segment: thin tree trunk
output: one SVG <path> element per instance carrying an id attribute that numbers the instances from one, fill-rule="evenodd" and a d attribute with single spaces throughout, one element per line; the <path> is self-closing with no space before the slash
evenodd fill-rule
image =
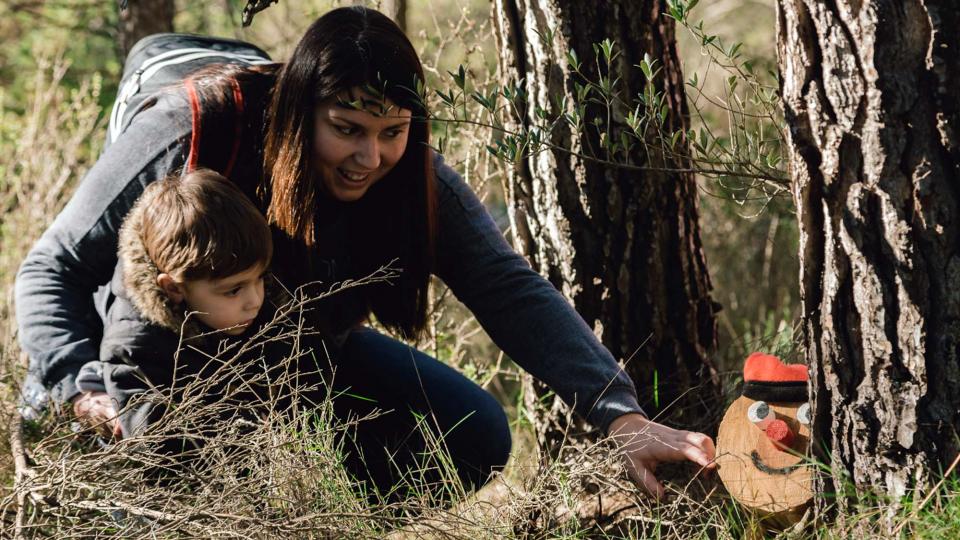
<path id="1" fill-rule="evenodd" d="M 407 28 L 406 22 L 407 14 L 407 0 L 381 0 L 380 7 L 383 13 L 395 21 L 400 28 L 406 33 Z"/>
<path id="2" fill-rule="evenodd" d="M 153 33 L 173 32 L 173 20 L 175 9 L 173 0 L 128 0 L 125 9 L 121 9 L 118 36 L 122 57 L 126 56 L 132 46 L 140 39 Z"/>
<path id="3" fill-rule="evenodd" d="M 716 326 L 708 276 L 698 230 L 698 206 L 694 181 L 691 174 L 653 170 L 640 172 L 601 165 L 561 151 L 546 150 L 530 156 L 510 172 L 505 185 L 514 240 L 518 249 L 566 296 L 638 385 L 638 393 L 649 414 L 658 414 L 674 402 L 675 422 L 691 424 L 707 421 L 718 407 L 716 374 L 709 356 L 715 348 Z M 621 78 L 620 96 L 633 101 L 647 81 L 638 66 L 646 52 L 663 68 L 655 83 L 664 94 L 669 129 L 686 128 L 687 114 L 672 21 L 663 16 L 665 3 L 655 0 L 617 0 L 603 3 L 568 0 L 496 0 L 495 13 L 502 84 L 522 88 L 527 97 L 520 119 L 508 129 L 521 129 L 535 124 L 539 107 L 551 116 L 570 111 L 577 101 L 575 83 L 582 82 L 565 61 L 571 50 L 582 60 L 584 74 L 596 81 L 593 45 L 609 37 L 621 53 L 608 75 Z M 559 399 L 535 411 L 542 446 L 551 447 L 566 427 Z M 554 131 L 550 143 L 582 153 L 596 152 L 602 143 L 592 127 L 576 133 L 568 127 Z M 689 168 L 687 161 L 655 151 L 648 154 L 640 143 L 628 155 L 630 163 L 658 168 Z M 610 117 L 612 135 L 618 140 L 628 110 L 616 105 Z M 585 122 L 608 118 L 606 106 L 588 105 Z M 527 404 L 542 403 L 545 388 L 538 385 Z M 564 96 L 567 100 L 567 110 L 556 108 Z"/>
<path id="4" fill-rule="evenodd" d="M 928 486 L 958 452 L 957 430 L 960 425 L 960 221 L 960 146 L 956 130 L 960 122 L 960 36 L 957 32 L 960 16 L 953 2 L 919 0 L 846 2 L 817 0 L 780 0 L 778 49 L 792 173 L 800 226 L 801 288 L 807 356 L 814 378 L 815 437 L 821 441 L 833 472 L 821 488 L 838 494 L 851 485 L 895 498 Z"/>

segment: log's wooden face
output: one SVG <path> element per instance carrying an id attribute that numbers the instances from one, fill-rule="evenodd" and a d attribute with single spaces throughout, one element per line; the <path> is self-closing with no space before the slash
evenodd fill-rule
<path id="1" fill-rule="evenodd" d="M 767 403 L 778 419 L 785 421 L 795 435 L 789 451 L 779 450 L 762 430 L 748 419 L 747 412 L 755 400 L 740 396 L 728 409 L 720 425 L 717 440 L 717 462 L 719 475 L 730 494 L 745 506 L 770 515 L 798 510 L 812 500 L 812 487 L 813 469 L 807 457 L 809 448 L 810 434 L 809 426 L 797 421 L 797 410 L 804 403 Z"/>

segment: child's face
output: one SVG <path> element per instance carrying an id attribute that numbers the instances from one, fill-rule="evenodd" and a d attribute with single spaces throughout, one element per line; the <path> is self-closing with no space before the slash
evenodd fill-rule
<path id="1" fill-rule="evenodd" d="M 257 265 L 243 272 L 219 279 L 188 280 L 181 284 L 183 299 L 189 309 L 196 312 L 201 322 L 216 330 L 223 330 L 230 335 L 238 335 L 244 332 L 258 314 L 264 299 L 264 283 L 265 265 Z"/>

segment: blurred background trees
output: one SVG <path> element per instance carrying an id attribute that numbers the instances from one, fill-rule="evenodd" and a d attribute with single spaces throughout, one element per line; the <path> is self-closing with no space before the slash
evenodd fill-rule
<path id="1" fill-rule="evenodd" d="M 175 9 L 174 0 L 119 0 L 118 45 L 122 55 L 125 56 L 133 45 L 142 38 L 150 34 L 170 32 L 174 30 L 173 22 Z"/>

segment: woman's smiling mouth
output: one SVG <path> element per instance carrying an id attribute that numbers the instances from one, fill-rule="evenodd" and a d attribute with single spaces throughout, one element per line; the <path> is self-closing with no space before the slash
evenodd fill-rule
<path id="1" fill-rule="evenodd" d="M 358 172 L 348 171 L 339 167 L 336 169 L 339 174 L 341 178 L 350 183 L 357 184 L 361 184 L 366 182 L 370 176 L 369 172 L 364 173 Z"/>

